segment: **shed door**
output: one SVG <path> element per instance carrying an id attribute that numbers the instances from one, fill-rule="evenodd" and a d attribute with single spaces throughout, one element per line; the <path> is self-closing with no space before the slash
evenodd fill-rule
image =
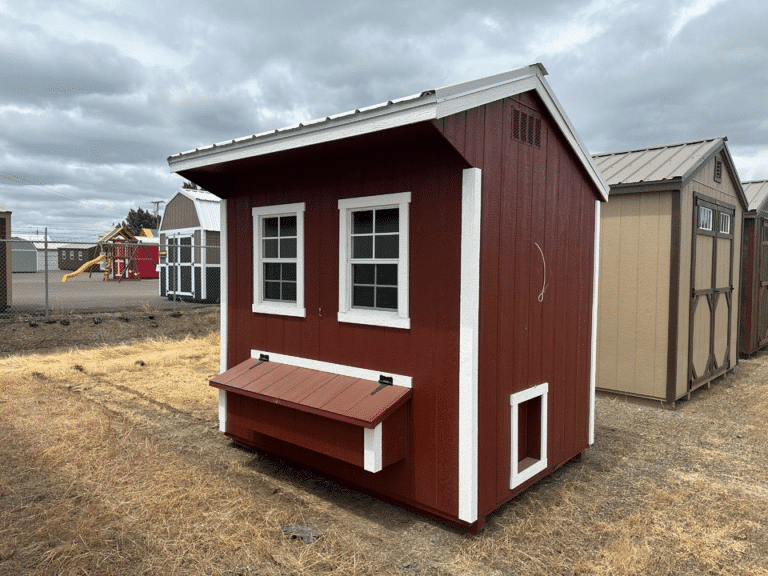
<path id="1" fill-rule="evenodd" d="M 192 244 L 192 236 L 168 237 L 167 252 L 167 287 L 166 294 L 171 295 L 178 294 L 176 295 L 194 296 L 193 291 L 193 265 L 194 267 Z"/>
<path id="2" fill-rule="evenodd" d="M 759 226 L 756 231 L 759 239 L 758 283 L 758 316 L 757 320 L 758 332 L 758 346 L 762 347 L 768 344 L 768 219 L 762 218 L 757 219 Z"/>
<path id="3" fill-rule="evenodd" d="M 734 241 L 733 233 L 735 208 L 696 197 L 694 204 L 694 227 L 692 251 L 689 362 L 688 391 L 693 390 L 730 369 L 731 332 L 733 281 Z"/>

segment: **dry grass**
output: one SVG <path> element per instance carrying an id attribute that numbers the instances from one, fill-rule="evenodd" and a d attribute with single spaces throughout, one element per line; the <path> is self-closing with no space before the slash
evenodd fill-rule
<path id="1" fill-rule="evenodd" d="M 673 411 L 599 398 L 597 440 L 584 461 L 568 464 L 490 516 L 481 535 L 469 537 L 317 477 L 234 447 L 217 431 L 216 392 L 206 381 L 218 369 L 218 337 L 214 334 L 180 341 L 158 340 L 123 346 L 0 359 L 0 574 L 159 574 L 264 575 L 289 574 L 613 574 L 617 575 L 680 574 L 768 575 L 768 355 L 744 361 L 733 375 Z M 304 523 L 323 535 L 310 545 L 283 536 L 281 526 Z"/>

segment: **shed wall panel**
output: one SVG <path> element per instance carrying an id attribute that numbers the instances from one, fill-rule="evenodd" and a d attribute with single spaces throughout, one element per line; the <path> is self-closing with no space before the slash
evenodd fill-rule
<path id="1" fill-rule="evenodd" d="M 664 192 L 650 192 L 641 194 L 614 194 L 601 212 L 601 232 L 598 325 L 598 357 L 597 388 L 641 396 L 664 397 L 666 386 L 671 236 L 672 194 Z"/>
<path id="2" fill-rule="evenodd" d="M 199 227 L 200 223 L 197 214 L 193 200 L 178 193 L 166 206 L 164 212 L 161 225 L 161 230 L 165 231 L 177 229 L 194 228 Z"/>
<path id="3" fill-rule="evenodd" d="M 482 516 L 535 481 L 538 476 L 510 491 L 510 394 L 545 382 L 549 383 L 548 468 L 542 475 L 586 448 L 588 440 L 590 350 L 595 191 L 536 96 L 528 93 L 483 107 L 482 123 L 476 127 L 467 114 L 458 114 L 436 123 L 448 139 L 467 159 L 482 170 L 482 198 L 479 391 L 479 511 Z M 512 138 L 513 109 L 542 118 L 540 147 Z"/>
<path id="4" fill-rule="evenodd" d="M 418 503 L 446 515 L 457 515 L 457 463 L 458 439 L 455 424 L 458 411 L 458 333 L 461 179 L 466 163 L 430 126 L 419 128 L 415 138 L 383 139 L 372 149 L 348 144 L 343 154 L 312 151 L 301 158 L 302 171 L 286 170 L 279 165 L 260 170 L 259 187 L 254 191 L 252 175 L 244 172 L 228 202 L 230 272 L 228 365 L 243 361 L 255 349 L 414 377 L 410 420 L 418 429 L 405 460 L 372 476 L 361 469 L 344 467 L 344 479 L 377 492 Z M 411 191 L 410 220 L 410 330 L 342 323 L 337 321 L 338 299 L 339 199 L 402 192 Z M 305 319 L 251 313 L 253 282 L 252 207 L 305 201 Z M 338 463 L 314 456 L 312 464 L 331 474 L 338 473 Z M 272 443 L 263 438 L 250 442 L 265 449 Z"/>

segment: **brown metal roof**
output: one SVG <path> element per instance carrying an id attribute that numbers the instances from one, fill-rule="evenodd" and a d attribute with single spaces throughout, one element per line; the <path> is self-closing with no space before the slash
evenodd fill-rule
<path id="1" fill-rule="evenodd" d="M 622 184 L 634 184 L 665 181 L 675 179 L 684 179 L 689 175 L 715 151 L 725 141 L 724 137 L 644 148 L 626 151 L 593 155 L 593 159 L 605 178 L 611 186 Z"/>
<path id="2" fill-rule="evenodd" d="M 373 428 L 412 397 L 412 390 L 403 386 L 391 385 L 380 386 L 378 382 L 311 369 L 251 358 L 239 364 L 210 380 L 211 386 L 288 407 L 367 428 Z"/>
<path id="3" fill-rule="evenodd" d="M 751 181 L 742 183 L 748 202 L 748 208 L 750 212 L 759 209 L 768 197 L 768 180 L 761 180 L 759 181 Z"/>

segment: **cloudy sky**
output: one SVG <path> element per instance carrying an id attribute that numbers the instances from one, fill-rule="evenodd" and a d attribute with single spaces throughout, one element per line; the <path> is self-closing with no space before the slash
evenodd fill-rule
<path id="1" fill-rule="evenodd" d="M 341 112 L 541 61 L 549 71 L 548 80 L 591 153 L 726 135 L 742 180 L 768 178 L 768 3 L 764 0 L 630 0 L 442 1 L 244 1 L 0 0 L 0 208 L 12 210 L 13 233 L 33 233 L 47 226 L 54 240 L 89 240 L 125 218 L 130 208 L 154 209 L 153 200 L 168 200 L 183 181 L 168 171 L 167 156 L 190 149 Z"/>

